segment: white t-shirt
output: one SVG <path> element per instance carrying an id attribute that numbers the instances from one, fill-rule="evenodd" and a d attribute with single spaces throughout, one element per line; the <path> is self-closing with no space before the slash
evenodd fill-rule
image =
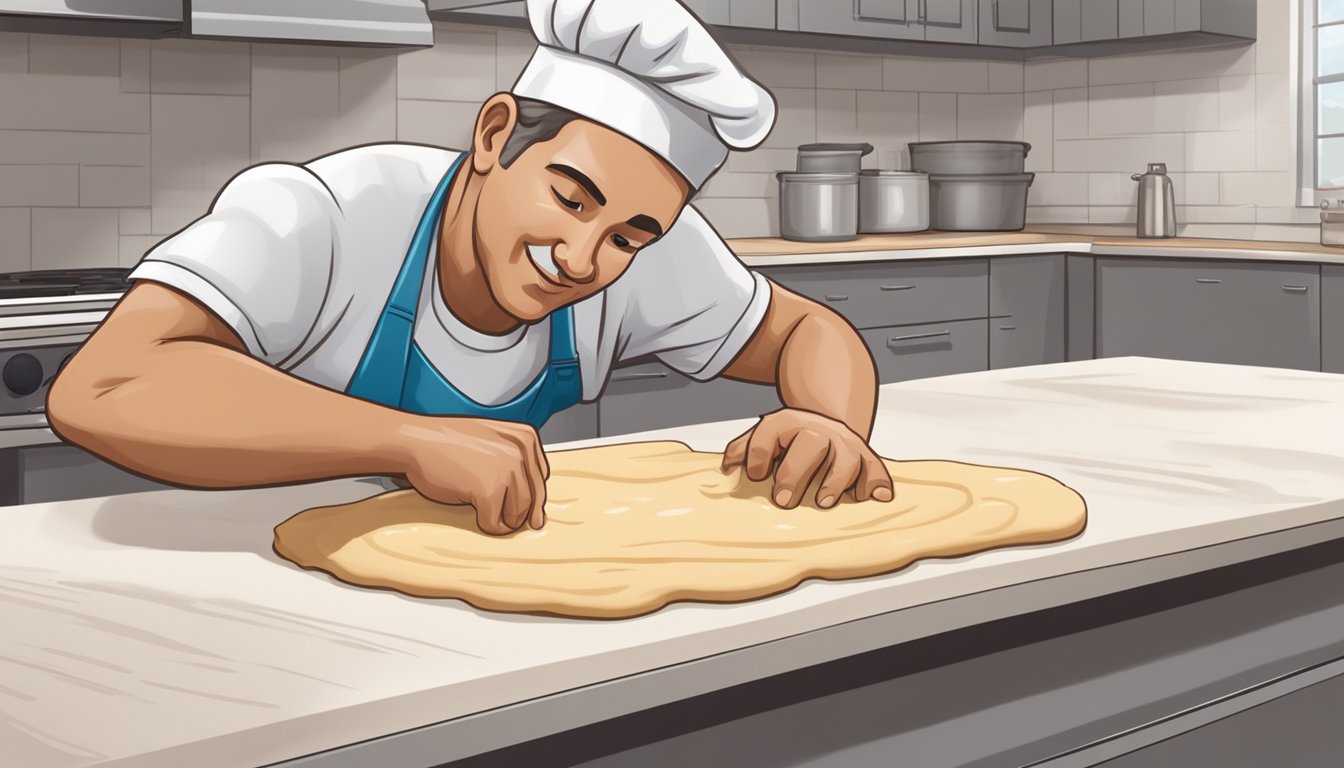
<path id="1" fill-rule="evenodd" d="M 460 151 L 412 144 L 390 143 L 350 148 L 304 164 L 264 163 L 241 171 L 220 192 L 206 215 L 150 250 L 129 276 L 166 284 L 191 295 L 233 328 L 253 355 L 298 377 L 343 392 L 361 359 L 430 195 Z M 662 239 L 640 250 L 625 274 L 604 290 L 572 306 L 584 401 L 597 399 L 615 362 L 652 354 L 672 368 L 701 381 L 715 377 L 734 358 L 758 327 L 769 304 L 769 282 L 744 267 L 698 211 L 689 205 Z M 478 333 L 459 321 L 443 302 L 435 248 L 431 248 L 413 336 L 437 369 L 468 397 L 491 406 L 511 400 L 536 378 L 548 360 L 550 325 L 548 319 L 499 337 Z"/>

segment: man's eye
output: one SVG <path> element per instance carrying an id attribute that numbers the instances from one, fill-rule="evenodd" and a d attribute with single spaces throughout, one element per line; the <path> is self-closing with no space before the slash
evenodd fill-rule
<path id="1" fill-rule="evenodd" d="M 612 242 L 619 248 L 624 249 L 628 248 L 631 244 L 629 240 L 620 234 L 612 234 Z"/>
<path id="2" fill-rule="evenodd" d="M 553 193 L 559 202 L 571 210 L 580 211 L 582 208 L 582 203 L 566 198 L 562 195 L 553 187 L 552 189 Z"/>

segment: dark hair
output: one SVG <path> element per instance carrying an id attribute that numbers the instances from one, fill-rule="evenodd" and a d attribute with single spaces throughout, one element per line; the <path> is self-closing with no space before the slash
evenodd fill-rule
<path id="1" fill-rule="evenodd" d="M 536 143 L 547 141 L 555 137 L 564 126 L 573 120 L 582 118 L 577 113 L 539 100 L 514 96 L 518 106 L 517 124 L 501 150 L 500 157 L 500 164 L 506 168 L 529 147 Z"/>

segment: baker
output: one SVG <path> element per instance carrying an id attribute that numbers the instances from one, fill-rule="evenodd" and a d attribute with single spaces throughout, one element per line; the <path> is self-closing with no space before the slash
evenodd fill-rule
<path id="1" fill-rule="evenodd" d="M 151 249 L 129 276 L 136 282 L 59 376 L 48 396 L 48 419 L 59 436 L 131 471 L 177 485 L 206 488 L 260 486 L 356 475 L 402 476 L 428 499 L 474 506 L 480 529 L 494 535 L 543 526 L 547 462 L 536 431 L 555 413 L 599 396 L 615 362 L 648 355 L 699 381 L 721 376 L 777 385 L 784 408 L 766 415 L 725 448 L 724 471 L 741 466 L 754 481 L 774 476 L 772 499 L 781 507 L 795 507 L 818 476 L 817 504 L 831 508 L 847 491 L 858 500 L 892 498 L 891 476 L 866 442 L 874 417 L 876 385 L 873 361 L 855 331 L 841 317 L 748 271 L 688 201 L 723 163 L 729 151 L 758 146 L 775 122 L 771 95 L 738 67 L 697 19 L 674 0 L 527 0 L 527 14 L 539 45 L 510 92 L 494 94 L 478 111 L 469 152 L 399 142 L 353 147 L 302 164 L 264 163 L 242 170 L 219 192 L 208 213 Z"/>

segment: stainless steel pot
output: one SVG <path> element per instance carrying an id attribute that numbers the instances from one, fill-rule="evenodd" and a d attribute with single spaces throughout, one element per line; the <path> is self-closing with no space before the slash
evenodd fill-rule
<path id="1" fill-rule="evenodd" d="M 1029 143 L 1012 141 L 941 141 L 937 142 L 916 142 L 908 144 L 911 160 L 911 168 L 933 174 L 1023 174 L 1025 166 L 1025 159 L 1031 148 Z"/>
<path id="2" fill-rule="evenodd" d="M 784 239 L 803 241 L 836 241 L 853 239 L 857 236 L 859 183 L 857 173 L 830 172 L 826 173 L 784 171 L 776 173 L 779 183 L 780 233 Z"/>
<path id="3" fill-rule="evenodd" d="M 874 150 L 873 144 L 865 143 L 816 143 L 798 146 L 797 170 L 801 172 L 845 172 L 858 173 L 861 169 L 861 158 Z"/>
<path id="4" fill-rule="evenodd" d="M 931 223 L 933 229 L 959 231 L 1016 231 L 1024 228 L 1028 190 L 1034 178 L 1034 174 L 929 175 Z"/>
<path id="5" fill-rule="evenodd" d="M 929 177 L 927 173 L 905 171 L 865 170 L 860 173 L 859 188 L 859 232 L 867 233 L 915 232 L 929 229 Z"/>

